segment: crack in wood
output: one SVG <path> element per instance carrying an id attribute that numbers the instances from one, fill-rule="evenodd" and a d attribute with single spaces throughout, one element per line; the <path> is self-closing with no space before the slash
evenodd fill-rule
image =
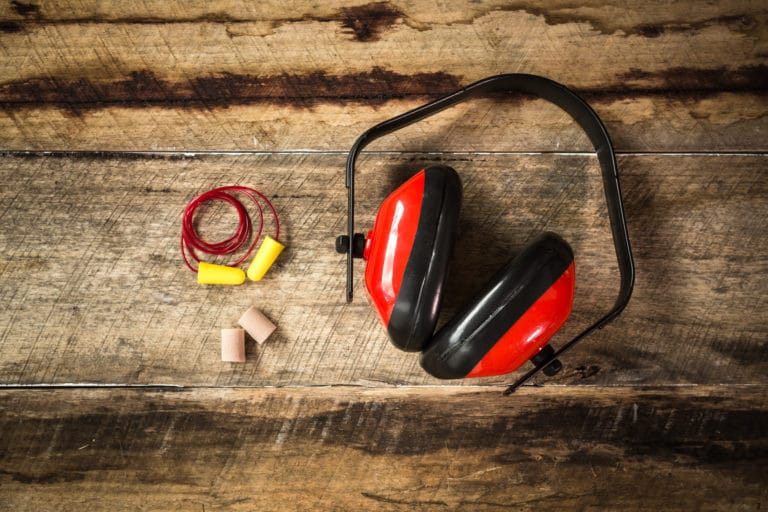
<path id="1" fill-rule="evenodd" d="M 446 507 L 449 505 L 445 501 L 433 500 L 407 500 L 390 498 L 372 493 L 365 492 L 361 492 L 361 495 L 366 498 L 382 503 L 414 506 L 435 505 Z"/>

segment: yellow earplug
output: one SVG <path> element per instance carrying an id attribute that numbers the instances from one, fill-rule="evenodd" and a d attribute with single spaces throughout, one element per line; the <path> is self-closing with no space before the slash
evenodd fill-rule
<path id="1" fill-rule="evenodd" d="M 208 263 L 200 261 L 198 267 L 197 280 L 198 284 L 238 285 L 244 283 L 246 276 L 242 269 L 233 267 Z"/>
<path id="2" fill-rule="evenodd" d="M 265 274 L 285 247 L 284 245 L 267 235 L 264 240 L 247 271 L 248 278 L 253 281 L 258 281 L 262 279 Z"/>

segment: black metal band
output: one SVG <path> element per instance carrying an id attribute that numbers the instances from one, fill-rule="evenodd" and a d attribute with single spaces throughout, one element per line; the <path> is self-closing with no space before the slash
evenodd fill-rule
<path id="1" fill-rule="evenodd" d="M 627 229 L 621 195 L 615 154 L 608 134 L 602 122 L 592 108 L 575 93 L 563 85 L 543 77 L 525 74 L 504 74 L 483 79 L 446 96 L 380 123 L 366 130 L 354 143 L 349 153 L 346 165 L 346 186 L 348 190 L 348 234 L 351 242 L 354 232 L 354 182 L 355 164 L 360 151 L 373 141 L 468 99 L 495 93 L 516 92 L 526 93 L 553 103 L 569 114 L 586 133 L 596 151 L 602 174 L 602 178 L 620 276 L 620 288 L 615 304 L 609 312 L 558 350 L 549 362 L 529 371 L 506 389 L 505 394 L 509 394 L 546 367 L 591 332 L 604 326 L 617 317 L 626 306 L 631 296 L 634 283 L 634 264 Z M 347 258 L 347 302 L 351 302 L 353 294 L 353 264 L 352 245 L 350 242 Z"/>

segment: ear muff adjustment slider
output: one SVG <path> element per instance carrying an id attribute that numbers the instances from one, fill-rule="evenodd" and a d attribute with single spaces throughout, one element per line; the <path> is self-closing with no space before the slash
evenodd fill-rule
<path id="1" fill-rule="evenodd" d="M 352 257 L 357 258 L 363 258 L 366 244 L 366 236 L 360 233 L 355 233 L 353 237 Z M 349 236 L 345 235 L 341 235 L 336 238 L 335 248 L 337 253 L 343 254 L 347 254 L 349 250 Z"/>

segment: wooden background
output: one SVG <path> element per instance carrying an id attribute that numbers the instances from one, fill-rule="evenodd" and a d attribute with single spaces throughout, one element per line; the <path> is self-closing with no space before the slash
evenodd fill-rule
<path id="1" fill-rule="evenodd" d="M 273 2 L 1 1 L 0 15 L 0 510 L 641 510 L 764 510 L 768 504 L 768 240 L 768 7 L 764 2 L 424 1 L 351 2 L 323 7 L 304 0 Z M 547 75 L 579 91 L 603 118 L 615 143 L 638 275 L 633 300 L 620 318 L 569 353 L 562 373 L 503 399 L 500 385 L 515 377 L 439 382 L 422 373 L 416 357 L 391 347 L 362 291 L 362 264 L 356 265 L 357 295 L 351 305 L 344 304 L 344 258 L 332 252 L 333 238 L 345 230 L 344 160 L 350 144 L 366 127 L 473 81 L 503 71 Z M 444 313 L 455 311 L 491 272 L 544 228 L 559 232 L 574 246 L 579 267 L 575 313 L 553 344 L 562 343 L 610 307 L 616 293 L 617 275 L 595 157 L 585 137 L 565 114 L 542 102 L 515 95 L 466 103 L 377 142 L 359 160 L 357 226 L 367 229 L 382 198 L 414 171 L 436 161 L 456 167 L 465 185 L 460 235 Z M 264 280 L 234 288 L 200 287 L 179 259 L 180 214 L 191 197 L 226 183 L 253 186 L 275 200 L 288 248 Z M 276 333 L 263 347 L 249 341 L 247 364 L 221 363 L 218 334 L 253 303 L 279 325 Z M 205 214 L 212 233 L 231 226 L 230 211 L 213 207 Z"/>

